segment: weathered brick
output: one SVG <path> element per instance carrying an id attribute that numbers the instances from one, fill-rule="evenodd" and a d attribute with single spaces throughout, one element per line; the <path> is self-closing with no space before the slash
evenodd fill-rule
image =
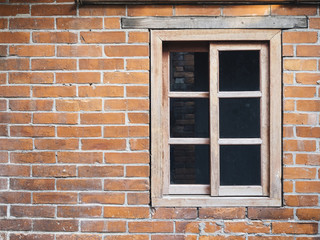
<path id="1" fill-rule="evenodd" d="M 80 115 L 81 123 L 82 124 L 123 124 L 125 120 L 125 117 L 123 113 L 84 113 Z"/>
<path id="2" fill-rule="evenodd" d="M 51 111 L 53 107 L 53 101 L 51 100 L 10 100 L 9 103 L 9 108 L 13 111 Z"/>
<path id="3" fill-rule="evenodd" d="M 318 231 L 318 224 L 316 223 L 300 223 L 282 222 L 273 222 L 272 225 L 272 233 L 277 233 L 296 234 L 316 234 Z"/>
<path id="4" fill-rule="evenodd" d="M 35 144 L 35 148 L 39 150 L 74 150 L 79 148 L 79 141 L 76 139 L 35 139 L 34 144 Z"/>
<path id="5" fill-rule="evenodd" d="M 303 220 L 311 220 L 320 221 L 320 209 L 310 208 L 307 209 L 305 208 L 301 209 L 297 209 L 297 215 L 298 219 Z"/>
<path id="6" fill-rule="evenodd" d="M 123 59 L 80 59 L 79 62 L 79 66 L 80 70 L 111 70 L 124 69 L 124 63 Z"/>
<path id="7" fill-rule="evenodd" d="M 15 16 L 21 14 L 29 14 L 29 6 L 25 5 L 3 5 L 2 3 L 0 11 L 0 16 Z"/>
<path id="8" fill-rule="evenodd" d="M 202 229 L 207 233 L 214 233 L 221 230 L 221 227 L 219 226 L 214 222 L 208 222 L 190 221 L 177 221 L 176 224 L 175 228 L 176 232 L 181 233 L 200 233 L 200 229 Z"/>
<path id="9" fill-rule="evenodd" d="M 0 43 L 29 43 L 30 39 L 30 33 L 26 32 L 0 32 Z"/>
<path id="10" fill-rule="evenodd" d="M 10 98 L 15 97 L 30 97 L 30 87 L 22 86 L 0 86 L 0 94 L 2 97 L 6 97 Z"/>
<path id="11" fill-rule="evenodd" d="M 24 234 L 12 233 L 14 234 L 10 234 L 10 240 L 37 240 L 41 239 L 50 240 L 54 240 L 54 235 L 52 234 Z"/>
<path id="12" fill-rule="evenodd" d="M 95 240 L 102 240 L 102 235 L 94 234 L 66 234 L 64 235 L 56 235 L 56 240 L 88 240 L 86 239 Z"/>
<path id="13" fill-rule="evenodd" d="M 312 140 L 284 140 L 283 143 L 283 150 L 286 151 L 308 151 L 306 152 L 315 151 L 316 149 L 316 142 Z"/>
<path id="14" fill-rule="evenodd" d="M 126 142 L 125 139 L 83 139 L 82 138 L 81 143 L 82 150 L 125 150 L 126 146 Z"/>
<path id="15" fill-rule="evenodd" d="M 148 205 L 150 201 L 150 197 L 148 193 L 128 193 L 127 196 L 127 201 L 129 205 Z"/>
<path id="16" fill-rule="evenodd" d="M 80 16 L 112 16 L 121 15 L 125 15 L 126 9 L 125 11 L 125 6 L 121 5 L 111 5 L 105 8 L 97 7 L 92 6 L 88 7 L 85 6 L 79 9 L 79 12 Z"/>
<path id="17" fill-rule="evenodd" d="M 16 56 L 29 57 L 45 57 L 54 56 L 55 54 L 55 50 L 54 46 L 46 45 L 36 46 L 20 45 L 16 45 L 14 46 L 10 46 L 9 50 L 9 54 L 12 55 Z"/>
<path id="18" fill-rule="evenodd" d="M 12 59 L 7 58 L 5 59 L 0 59 L 0 70 L 4 71 L 15 70 L 28 70 L 30 69 L 29 64 L 29 60 L 25 58 L 10 58 Z M 1 38 L 1 33 L 0 36 Z"/>
<path id="19" fill-rule="evenodd" d="M 78 169 L 78 176 L 81 177 L 120 177 L 124 175 L 124 170 L 123 166 L 79 166 Z"/>
<path id="20" fill-rule="evenodd" d="M 77 63 L 75 59 L 32 59 L 31 62 L 32 70 L 76 70 L 77 66 L 76 68 Z"/>
<path id="21" fill-rule="evenodd" d="M 296 162 L 297 164 L 310 165 L 320 165 L 320 155 L 318 154 L 297 154 L 296 157 Z"/>
<path id="22" fill-rule="evenodd" d="M 55 216 L 55 207 L 53 206 L 25 206 L 15 205 L 10 207 L 10 215 L 16 217 L 25 217 L 34 218 L 38 217 L 45 218 L 54 218 Z"/>
<path id="23" fill-rule="evenodd" d="M 101 29 L 103 28 L 103 19 L 101 18 L 57 18 L 57 29 Z"/>
<path id="24" fill-rule="evenodd" d="M 124 43 L 126 40 L 125 32 L 81 32 L 80 34 L 81 42 L 86 44 L 95 43 Z"/>
<path id="25" fill-rule="evenodd" d="M 36 204 L 76 204 L 77 202 L 77 193 L 69 192 L 37 192 L 33 193 L 33 203 Z"/>
<path id="26" fill-rule="evenodd" d="M 33 123 L 42 124 L 76 124 L 78 121 L 78 114 L 74 113 L 34 113 L 33 116 Z"/>
<path id="27" fill-rule="evenodd" d="M 36 231 L 62 232 L 73 232 L 78 230 L 78 228 L 79 222 L 76 220 L 33 220 L 33 230 Z"/>
<path id="28" fill-rule="evenodd" d="M 29 219 L 0 219 L 0 230 L 5 231 L 30 231 L 32 228 L 32 221 Z"/>
<path id="29" fill-rule="evenodd" d="M 243 208 L 200 208 L 199 211 L 199 218 L 211 219 L 240 219 L 245 217 L 245 209 Z"/>
<path id="30" fill-rule="evenodd" d="M 320 74 L 318 73 L 296 73 L 296 82 L 301 84 L 306 85 L 310 84 L 312 85 L 316 85 L 318 80 L 320 79 Z"/>
<path id="31" fill-rule="evenodd" d="M 56 73 L 56 82 L 59 83 L 77 83 L 81 84 L 90 83 L 99 83 L 101 82 L 100 75 L 102 75 L 98 72 L 70 72 L 66 73 Z"/>
<path id="32" fill-rule="evenodd" d="M 53 77 L 54 79 L 53 73 L 33 72 L 12 72 L 14 73 L 9 73 L 9 83 L 22 84 L 40 84 L 53 83 Z M 40 53 L 36 53 L 34 54 L 38 54 Z M 32 50 L 35 51 L 35 50 L 36 49 Z"/>
<path id="33" fill-rule="evenodd" d="M 104 215 L 102 215 L 106 218 L 127 218 L 131 219 L 148 218 L 149 214 L 149 208 L 147 207 L 104 207 Z"/>
<path id="34" fill-rule="evenodd" d="M 265 224 L 262 222 L 249 222 L 251 223 L 245 222 L 226 222 L 225 225 L 225 232 L 230 233 L 234 232 L 245 233 L 269 233 L 270 231 L 270 224 Z"/>
<path id="35" fill-rule="evenodd" d="M 8 152 L 0 152 L 0 163 L 7 163 L 8 161 Z"/>
<path id="36" fill-rule="evenodd" d="M 285 59 L 284 62 L 284 70 L 295 71 L 312 71 L 317 70 L 317 61 L 312 59 Z"/>
<path id="37" fill-rule="evenodd" d="M 102 100 L 100 99 L 79 99 L 75 100 L 56 100 L 56 110 L 59 111 L 101 111 L 102 109 Z"/>
<path id="38" fill-rule="evenodd" d="M 11 126 L 10 129 L 10 136 L 17 137 L 54 137 L 55 135 L 55 129 L 54 127 L 44 126 Z"/>
<path id="39" fill-rule="evenodd" d="M 176 6 L 175 7 L 175 15 L 178 16 L 207 16 L 205 15 L 214 16 L 219 16 L 221 11 L 220 6 L 206 5 L 178 5 Z"/>
<path id="40" fill-rule="evenodd" d="M 103 159 L 103 154 L 98 152 L 58 152 L 57 156 L 58 162 L 63 163 L 82 163 L 91 164 L 98 163 L 102 163 Z"/>
<path id="41" fill-rule="evenodd" d="M 107 190 L 116 191 L 127 191 L 125 190 L 134 191 L 144 191 L 149 190 L 149 182 L 148 180 L 140 179 L 128 179 L 124 180 L 116 179 L 109 179 L 104 181 L 104 190 L 109 191 Z"/>
<path id="42" fill-rule="evenodd" d="M 10 191 L 12 192 L 0 192 L 0 203 L 8 204 L 12 204 L 19 203 L 24 204 L 31 203 L 31 193 L 27 192 L 14 192 Z"/>
<path id="43" fill-rule="evenodd" d="M 172 16 L 173 14 L 173 7 L 171 6 L 154 5 L 146 6 L 134 6 L 132 5 L 128 7 L 128 13 L 127 11 L 128 16 Z"/>
<path id="44" fill-rule="evenodd" d="M 157 222 L 148 222 L 144 221 L 142 222 L 129 222 L 128 224 L 129 232 L 132 233 L 162 233 L 169 232 L 169 233 L 173 231 L 173 222 L 169 221 Z"/>
<path id="45" fill-rule="evenodd" d="M 317 10 L 316 7 L 310 6 L 294 6 L 276 5 L 271 5 L 271 14 L 274 15 L 303 15 L 301 16 L 310 15 L 316 15 Z"/>
<path id="46" fill-rule="evenodd" d="M 12 178 L 14 179 L 10 179 L 10 189 L 17 190 L 54 190 L 55 188 L 55 180 L 53 179 L 24 179 Z"/>
<path id="47" fill-rule="evenodd" d="M 48 5 L 43 4 L 39 5 L 33 5 L 31 8 L 31 15 L 34 16 L 49 16 L 72 15 L 76 15 L 76 7 L 72 4 L 62 4 Z"/>
<path id="48" fill-rule="evenodd" d="M 57 136 L 60 137 L 100 137 L 101 135 L 101 127 L 97 126 L 98 127 L 66 127 L 62 126 L 57 128 Z"/>
<path id="49" fill-rule="evenodd" d="M 319 193 L 320 191 L 320 181 L 297 181 L 296 184 L 296 192 L 301 193 Z"/>
<path id="50" fill-rule="evenodd" d="M 124 193 L 120 193 L 102 192 L 98 192 L 96 193 L 93 192 L 89 193 L 80 193 L 80 202 L 85 204 L 90 203 L 109 204 L 123 204 L 125 200 L 125 195 Z"/>
<path id="51" fill-rule="evenodd" d="M 284 220 L 293 219 L 293 209 L 277 208 L 248 208 L 248 218 L 253 219 L 277 219 L 282 219 Z"/>
<path id="52" fill-rule="evenodd" d="M 156 208 L 152 213 L 152 218 L 155 219 L 193 219 L 197 218 L 197 209 L 195 208 Z"/>
<path id="53" fill-rule="evenodd" d="M 8 139 L 0 139 L 0 150 L 32 150 L 33 148 L 33 146 L 32 139 L 21 139 L 12 138 Z"/>
<path id="54" fill-rule="evenodd" d="M 74 43 L 78 42 L 77 35 L 76 33 L 66 32 L 33 32 L 32 34 L 32 38 L 33 42 L 38 43 Z"/>
<path id="55" fill-rule="evenodd" d="M 285 195 L 284 197 L 284 201 L 287 206 L 297 206 L 295 207 L 302 206 L 316 206 L 318 203 L 318 196 L 314 195 Z"/>
<path id="56" fill-rule="evenodd" d="M 84 220 L 86 221 L 81 221 L 81 231 L 84 232 L 125 232 L 126 230 L 126 222 L 124 221 L 108 221 L 98 220 L 94 221 Z"/>
<path id="57" fill-rule="evenodd" d="M 62 191 L 71 190 L 101 190 L 102 188 L 102 186 L 101 179 L 58 179 L 56 182 L 57 191 L 58 190 L 64 190 Z"/>
<path id="58" fill-rule="evenodd" d="M 225 6 L 223 9 L 223 15 L 226 16 L 250 16 L 269 15 L 270 13 L 270 6 L 266 5 L 251 5 L 247 6 Z M 218 15 L 220 14 L 219 9 L 217 9 L 217 11 L 216 15 Z"/>
<path id="59" fill-rule="evenodd" d="M 12 113 L 6 112 L 8 113 L 0 112 L 0 123 L 5 123 L 22 124 L 27 124 L 31 122 L 31 114 L 27 113 Z"/>
<path id="60" fill-rule="evenodd" d="M 54 19 L 52 18 L 14 18 L 16 19 L 11 19 L 9 23 L 9 28 L 12 29 L 38 29 L 36 30 L 43 29 L 54 29 Z"/>
<path id="61" fill-rule="evenodd" d="M 293 167 L 292 167 L 284 167 L 283 172 L 283 177 L 286 179 L 314 179 L 316 176 L 316 169 L 314 168 Z"/>
<path id="62" fill-rule="evenodd" d="M 283 116 L 283 120 L 284 124 L 292 124 L 296 125 L 297 124 L 299 125 L 304 124 L 302 125 L 308 124 L 306 125 L 312 124 L 316 124 L 316 115 L 314 114 L 290 113 L 284 113 Z"/>
<path id="63" fill-rule="evenodd" d="M 76 175 L 76 167 L 74 166 L 64 165 L 58 166 L 60 165 L 34 165 L 32 169 L 32 176 L 37 177 L 75 177 Z"/>
<path id="64" fill-rule="evenodd" d="M 58 206 L 57 209 L 57 215 L 58 217 L 69 218 L 83 218 L 100 217 L 102 214 L 102 207 L 98 206 Z"/>

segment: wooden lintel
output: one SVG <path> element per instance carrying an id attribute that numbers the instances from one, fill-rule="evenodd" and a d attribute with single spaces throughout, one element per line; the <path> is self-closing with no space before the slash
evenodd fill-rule
<path id="1" fill-rule="evenodd" d="M 269 16 L 267 17 L 138 17 L 132 18 L 128 17 L 122 18 L 122 28 L 127 29 L 196 29 L 242 29 L 279 29 L 302 28 L 307 28 L 307 17 L 303 16 L 294 17 L 292 16 L 289 17 L 285 16 Z"/>

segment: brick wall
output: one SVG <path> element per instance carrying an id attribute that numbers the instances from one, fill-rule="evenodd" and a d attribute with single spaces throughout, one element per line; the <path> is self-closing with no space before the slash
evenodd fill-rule
<path id="1" fill-rule="evenodd" d="M 320 218 L 319 194 L 320 190 L 319 118 L 320 104 L 319 96 L 320 64 L 320 21 L 319 10 L 316 6 L 296 7 L 272 6 L 127 6 L 95 6 L 76 8 L 71 0 L 0 0 L 0 210 L 0 240 L 85 240 L 197 240 L 315 240 L 320 238 L 318 222 Z M 309 29 L 294 29 L 283 32 L 284 131 L 283 150 L 283 207 L 279 208 L 151 208 L 149 200 L 149 35 L 148 30 L 124 30 L 120 28 L 121 16 L 169 16 L 174 15 L 247 16 L 260 15 L 308 15 Z"/>

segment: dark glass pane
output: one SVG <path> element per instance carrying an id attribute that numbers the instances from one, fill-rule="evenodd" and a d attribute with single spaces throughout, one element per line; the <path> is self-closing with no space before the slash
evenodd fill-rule
<path id="1" fill-rule="evenodd" d="M 170 91 L 209 91 L 209 57 L 207 52 L 170 52 Z"/>
<path id="2" fill-rule="evenodd" d="M 220 185 L 261 185 L 260 155 L 260 145 L 221 145 L 220 148 Z"/>
<path id="3" fill-rule="evenodd" d="M 170 137 L 209 137 L 209 100 L 204 98 L 170 98 Z"/>
<path id="4" fill-rule="evenodd" d="M 210 149 L 209 145 L 170 145 L 170 184 L 209 184 L 210 180 L 209 174 L 210 168 Z"/>
<path id="5" fill-rule="evenodd" d="M 259 51 L 219 51 L 219 91 L 258 91 L 259 89 L 260 74 L 259 67 Z"/>
<path id="6" fill-rule="evenodd" d="M 260 138 L 260 98 L 220 98 L 219 101 L 220 137 L 223 138 Z"/>

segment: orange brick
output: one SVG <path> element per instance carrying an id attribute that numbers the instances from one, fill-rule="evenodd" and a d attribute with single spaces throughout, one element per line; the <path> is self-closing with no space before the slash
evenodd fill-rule
<path id="1" fill-rule="evenodd" d="M 26 217 L 33 218 L 31 217 L 53 218 L 55 215 L 55 207 L 49 206 L 11 206 L 10 213 L 11 216 L 18 217 Z"/>
<path id="2" fill-rule="evenodd" d="M 199 211 L 199 218 L 210 219 L 241 219 L 245 217 L 245 209 L 243 208 L 200 208 Z"/>
<path id="3" fill-rule="evenodd" d="M 100 99 L 79 99 L 75 100 L 56 100 L 56 110 L 59 111 L 101 111 L 102 109 L 102 100 Z"/>
<path id="4" fill-rule="evenodd" d="M 270 225 L 265 224 L 262 222 L 249 222 L 251 223 L 243 222 L 226 222 L 225 225 L 225 232 L 230 233 L 230 232 L 249 233 L 269 233 L 270 231 Z"/>
<path id="5" fill-rule="evenodd" d="M 0 56 L 2 57 L 6 57 L 8 55 L 7 52 L 8 47 L 6 46 L 0 46 Z"/>
<path id="6" fill-rule="evenodd" d="M 228 16 L 252 16 L 265 15 L 269 15 L 270 13 L 270 6 L 266 5 L 250 5 L 248 6 L 227 6 L 223 7 L 223 15 Z"/>
<path id="7" fill-rule="evenodd" d="M 284 32 L 283 35 L 283 42 L 286 43 L 316 43 L 318 40 L 318 36 L 317 32 Z"/>
<path id="8" fill-rule="evenodd" d="M 316 124 L 316 116 L 313 114 L 309 114 L 291 113 L 285 113 L 283 116 L 283 120 L 284 124 Z"/>
<path id="9" fill-rule="evenodd" d="M 195 208 L 155 208 L 153 212 L 152 213 L 152 218 L 155 219 L 193 219 L 197 218 L 197 209 Z"/>
<path id="10" fill-rule="evenodd" d="M 78 95 L 80 96 L 78 97 L 123 97 L 124 95 L 124 88 L 121 86 L 107 86 L 103 85 L 105 86 L 79 86 L 78 91 L 79 91 Z"/>
<path id="11" fill-rule="evenodd" d="M 127 201 L 129 205 L 148 205 L 150 201 L 150 197 L 148 193 L 128 193 L 127 196 Z"/>
<path id="12" fill-rule="evenodd" d="M 124 60 L 122 59 L 80 59 L 79 62 L 79 66 L 80 70 L 114 70 L 123 69 L 124 67 Z"/>
<path id="13" fill-rule="evenodd" d="M 125 117 L 123 113 L 84 113 L 80 115 L 81 120 L 81 124 L 123 124 L 125 120 Z"/>
<path id="14" fill-rule="evenodd" d="M 0 86 L 0 93 L 1 97 L 8 97 L 6 98 L 15 97 L 30 97 L 30 87 L 22 86 Z"/>
<path id="15" fill-rule="evenodd" d="M 128 42 L 131 43 L 148 43 L 149 41 L 149 33 L 147 32 L 129 32 L 128 37 Z M 177 12 L 177 8 L 176 6 L 176 10 Z"/>
<path id="16" fill-rule="evenodd" d="M 74 113 L 34 113 L 33 116 L 33 123 L 44 124 L 76 124 L 78 121 L 78 114 Z"/>
<path id="17" fill-rule="evenodd" d="M 318 181 L 297 181 L 296 184 L 296 192 L 301 193 L 319 193 L 320 189 L 320 182 Z"/>
<path id="18" fill-rule="evenodd" d="M 79 143 L 77 139 L 35 139 L 34 145 L 35 143 L 35 148 L 39 150 L 75 150 L 79 148 Z"/>
<path id="19" fill-rule="evenodd" d="M 78 176 L 81 177 L 90 177 L 88 178 L 97 177 L 123 177 L 124 175 L 124 167 L 122 166 L 79 166 L 78 169 Z"/>
<path id="20" fill-rule="evenodd" d="M 57 18 L 57 29 L 102 29 L 103 27 L 103 19 L 101 18 Z"/>
<path id="21" fill-rule="evenodd" d="M 116 84 L 132 84 L 130 83 L 139 84 L 148 84 L 149 82 L 149 75 L 148 73 L 134 72 L 106 72 L 105 74 L 104 72 L 104 77 L 103 82 L 109 84 L 115 83 Z"/>
<path id="22" fill-rule="evenodd" d="M 89 164 L 98 163 L 102 163 L 103 159 L 103 155 L 102 153 L 94 152 L 58 152 L 57 157 L 59 163 L 84 163 Z"/>
<path id="23" fill-rule="evenodd" d="M 26 166 L 12 165 L 2 165 L 0 169 L 0 176 L 11 176 L 9 177 L 15 176 L 26 177 L 30 176 L 30 166 Z M 17 149 L 19 149 L 18 147 Z"/>
<path id="24" fill-rule="evenodd" d="M 93 240 L 101 240 L 102 236 L 98 234 L 97 235 L 93 234 L 68 234 L 58 235 L 57 233 L 56 238 L 56 240 L 84 240 L 88 239 Z M 67 1 L 69 0 L 65 0 Z"/>
<path id="25" fill-rule="evenodd" d="M 306 57 L 319 57 L 320 55 L 320 46 L 303 45 L 299 45 L 298 47 L 297 45 L 297 56 Z"/>
<path id="26" fill-rule="evenodd" d="M 58 179 L 56 182 L 56 186 L 57 190 L 64 190 L 62 191 L 69 190 L 83 190 L 87 191 L 94 190 L 101 190 L 102 188 L 101 179 Z"/>
<path id="27" fill-rule="evenodd" d="M 129 234 L 131 235 L 115 235 L 105 236 L 104 240 L 149 240 L 149 236 L 145 235 L 133 235 Z"/>
<path id="28" fill-rule="evenodd" d="M 33 146 L 32 139 L 19 139 L 12 138 L 8 139 L 0 139 L 0 150 L 32 150 L 33 148 Z"/>
<path id="29" fill-rule="evenodd" d="M 294 77 L 293 73 L 283 73 L 283 83 L 286 84 L 293 84 L 294 78 Z"/>
<path id="30" fill-rule="evenodd" d="M 173 231 L 173 222 L 169 221 L 167 222 L 129 222 L 128 228 L 130 233 L 162 233 L 169 232 L 169 233 Z"/>
<path id="31" fill-rule="evenodd" d="M 118 110 L 128 110 L 138 111 L 149 110 L 149 101 L 144 99 L 119 99 L 117 100 L 105 100 L 104 104 L 105 108 L 105 110 L 113 110 L 111 111 Z"/>
<path id="32" fill-rule="evenodd" d="M 149 166 L 127 166 L 126 169 L 126 177 L 149 177 L 150 173 L 150 171 Z"/>
<path id="33" fill-rule="evenodd" d="M 316 149 L 316 142 L 312 140 L 284 140 L 283 143 L 283 150 L 286 151 L 315 151 Z"/>
<path id="34" fill-rule="evenodd" d="M 88 44 L 89 43 L 123 43 L 126 41 L 126 37 L 124 32 L 81 32 L 80 34 L 81 42 L 84 43 Z"/>
<path id="35" fill-rule="evenodd" d="M 7 110 L 7 100 L 0 100 L 0 110 L 3 111 Z"/>
<path id="36" fill-rule="evenodd" d="M 69 72 L 67 73 L 56 73 L 56 82 L 59 83 L 77 83 L 81 84 L 86 83 L 100 83 L 101 81 L 100 73 L 96 72 Z"/>
<path id="37" fill-rule="evenodd" d="M 154 5 L 146 6 L 132 6 L 132 5 L 128 7 L 128 16 L 172 16 L 173 14 L 173 7 L 171 6 Z"/>
<path id="38" fill-rule="evenodd" d="M 107 218 L 127 218 L 131 219 L 148 218 L 149 216 L 149 208 L 147 207 L 104 207 L 104 217 Z"/>
<path id="39" fill-rule="evenodd" d="M 311 165 L 320 165 L 320 155 L 318 154 L 297 154 L 296 157 L 296 164 Z"/>
<path id="40" fill-rule="evenodd" d="M 288 193 L 294 192 L 293 191 L 293 183 L 290 181 L 283 181 L 283 192 Z"/>
<path id="41" fill-rule="evenodd" d="M 312 98 L 316 96 L 316 87 L 310 87 L 292 86 L 288 86 L 284 87 L 284 96 L 287 97 L 304 98 Z"/>
<path id="42" fill-rule="evenodd" d="M 10 154 L 11 162 L 12 163 L 27 163 L 31 164 L 38 163 L 55 163 L 55 153 L 53 152 L 28 152 L 26 153 L 14 152 Z"/>
<path id="43" fill-rule="evenodd" d="M 147 163 L 149 163 L 149 161 L 150 157 L 148 153 L 138 153 L 134 152 L 126 153 L 117 153 L 111 152 L 109 153 L 105 153 L 105 159 L 106 163 L 110 163 L 127 164 Z"/>
<path id="44" fill-rule="evenodd" d="M 149 48 L 148 46 L 136 45 L 129 45 L 125 46 L 121 45 L 123 46 L 105 46 L 104 51 L 106 55 L 106 56 L 113 57 L 131 57 L 136 56 L 134 57 L 143 56 L 148 56 L 149 54 Z"/>
<path id="45" fill-rule="evenodd" d="M 104 127 L 104 137 L 111 137 L 115 138 L 120 137 L 145 137 L 149 136 L 149 127 L 147 126 L 120 126 L 116 127 L 112 126 L 106 126 L 108 127 Z"/>
<path id="46" fill-rule="evenodd" d="M 0 125 L 0 136 L 8 136 L 8 127 L 5 125 Z"/>
<path id="47" fill-rule="evenodd" d="M 82 150 L 125 150 L 126 146 L 126 142 L 125 139 L 83 139 L 82 141 L 81 139 L 82 146 Z"/>
<path id="48" fill-rule="evenodd" d="M 44 126 L 11 126 L 10 129 L 10 136 L 17 137 L 54 137 L 55 135 L 55 129 L 54 127 Z"/>
<path id="49" fill-rule="evenodd" d="M 149 95 L 149 87 L 147 86 L 127 86 L 126 89 L 126 93 L 127 97 L 148 97 Z"/>
<path id="50" fill-rule="evenodd" d="M 296 82 L 301 84 L 305 85 L 309 84 L 316 85 L 318 80 L 320 79 L 320 74 L 318 73 L 296 73 Z"/>
<path id="51" fill-rule="evenodd" d="M 317 8 L 312 6 L 302 6 L 304 5 L 294 6 L 276 5 L 271 5 L 271 14 L 274 15 L 300 15 L 304 16 L 309 15 L 316 15 L 317 11 Z"/>
<path id="52" fill-rule="evenodd" d="M 130 145 L 130 149 L 133 150 L 148 150 L 149 148 L 149 140 L 147 139 L 132 139 L 129 141 Z"/>
<path id="53" fill-rule="evenodd" d="M 3 5 L 2 3 L 0 11 L 0 16 L 15 16 L 19 14 L 29 14 L 29 6 L 25 5 Z"/>
<path id="54" fill-rule="evenodd" d="M 107 191 L 145 191 L 149 190 L 149 182 L 148 180 L 140 179 L 128 179 L 124 180 L 116 179 L 109 179 L 104 181 L 104 190 Z"/>
<path id="55" fill-rule="evenodd" d="M 318 231 L 318 224 L 316 223 L 295 223 L 277 222 L 273 222 L 272 225 L 272 233 L 278 233 L 297 234 L 316 234 Z"/>
<path id="56" fill-rule="evenodd" d="M 107 29 L 120 29 L 120 18 L 118 17 L 114 17 L 110 18 L 105 18 L 104 21 L 104 28 Z"/>
<path id="57" fill-rule="evenodd" d="M 308 209 L 297 209 L 297 215 L 298 219 L 303 220 L 311 220 L 320 221 L 320 209 L 310 208 Z"/>
<path id="58" fill-rule="evenodd" d="M 12 59 L 0 59 L 0 70 L 6 71 L 11 70 L 28 70 L 30 69 L 29 64 L 29 60 L 24 58 L 16 58 Z"/>
<path id="59" fill-rule="evenodd" d="M 26 32 L 0 32 L 0 43 L 29 43 L 30 39 L 30 33 Z"/>
<path id="60" fill-rule="evenodd" d="M 127 68 L 125 69 L 130 70 L 149 70 L 149 59 L 128 59 L 126 60 L 127 62 Z"/>
<path id="61" fill-rule="evenodd" d="M 57 46 L 57 56 L 60 57 L 101 57 L 102 55 L 102 50 L 101 46 Z"/>
<path id="62" fill-rule="evenodd" d="M 291 236 L 250 236 L 249 235 L 248 240 L 292 240 L 295 238 Z"/>
<path id="63" fill-rule="evenodd" d="M 97 126 L 98 127 L 68 127 L 62 126 L 64 127 L 58 127 L 57 130 L 57 136 L 60 137 L 101 137 L 101 127 Z"/>
<path id="64" fill-rule="evenodd" d="M 33 96 L 36 97 L 42 97 L 40 98 L 49 97 L 72 97 L 76 96 L 76 87 L 74 86 L 34 86 L 33 89 Z"/>
<path id="65" fill-rule="evenodd" d="M 215 223 L 213 222 L 206 222 L 184 221 L 182 222 L 176 222 L 176 232 L 181 233 L 200 233 L 200 228 L 203 229 L 204 232 L 209 233 L 214 233 L 220 230 L 222 228 Z"/>
<path id="66" fill-rule="evenodd" d="M 31 122 L 31 114 L 27 113 L 18 113 L 0 112 L 0 123 L 9 123 L 22 124 L 26 124 Z"/>
<path id="67" fill-rule="evenodd" d="M 290 100 L 290 99 L 288 100 L 284 100 L 283 107 L 284 107 L 284 111 L 294 111 L 295 109 L 295 100 Z"/>
<path id="68" fill-rule="evenodd" d="M 31 10 L 31 15 L 34 16 L 51 16 L 70 15 L 76 15 L 76 9 L 73 4 L 60 4 L 48 5 L 43 4 L 39 5 L 32 5 Z"/>
<path id="69" fill-rule="evenodd" d="M 320 135 L 320 127 L 296 127 L 297 136 L 300 137 L 311 137 L 318 138 Z"/>
<path id="70" fill-rule="evenodd" d="M 312 111 L 319 112 L 320 110 L 320 100 L 301 100 L 297 101 L 297 110 L 300 111 Z"/>
<path id="71" fill-rule="evenodd" d="M 61 165 L 62 166 L 57 165 L 49 166 L 41 165 L 37 165 L 32 167 L 32 176 L 37 177 L 74 177 L 77 175 L 76 171 L 77 171 L 75 166 Z"/>
<path id="72" fill-rule="evenodd" d="M 292 45 L 283 45 L 282 52 L 282 56 L 294 56 L 294 49 Z"/>
<path id="73" fill-rule="evenodd" d="M 125 194 L 123 193 L 100 192 L 98 193 L 80 193 L 80 202 L 83 203 L 90 203 L 109 204 L 124 204 L 125 196 Z"/>
<path id="74" fill-rule="evenodd" d="M 273 219 L 281 219 L 285 220 L 292 219 L 294 218 L 293 213 L 293 209 L 277 208 L 248 208 L 248 218 L 253 219 Z"/>
<path id="75" fill-rule="evenodd" d="M 119 111 L 123 110 L 127 110 L 128 108 L 128 100 L 124 99 L 108 100 L 110 99 L 106 100 L 105 99 L 104 105 L 105 109 L 103 110 Z"/>
<path id="76" fill-rule="evenodd" d="M 102 207 L 98 206 L 58 206 L 57 209 L 57 215 L 58 217 L 69 218 L 83 218 L 100 217 L 102 214 Z"/>
<path id="77" fill-rule="evenodd" d="M 27 192 L 16 192 L 10 191 L 12 192 L 0 192 L 0 203 L 10 204 L 15 203 L 22 203 L 26 204 L 27 203 L 31 203 L 31 193 Z"/>
<path id="78" fill-rule="evenodd" d="M 213 16 L 219 16 L 220 14 L 220 10 L 221 10 L 219 6 L 207 5 L 201 5 L 197 6 L 191 5 L 179 5 L 175 6 L 175 15 L 178 16 L 208 16 L 206 15 Z"/>
<path id="79" fill-rule="evenodd" d="M 310 18 L 309 21 L 309 28 L 314 29 L 320 29 L 320 18 Z"/>
<path id="80" fill-rule="evenodd" d="M 317 206 L 318 204 L 318 196 L 314 195 L 285 195 L 284 198 L 285 205 L 288 206 L 296 207 L 303 206 Z"/>
<path id="81" fill-rule="evenodd" d="M 77 193 L 71 192 L 37 192 L 33 193 L 33 203 L 36 204 L 76 204 L 77 202 Z"/>
<path id="82" fill-rule="evenodd" d="M 32 70 L 76 70 L 76 60 L 74 59 L 32 59 L 31 62 Z"/>
<path id="83" fill-rule="evenodd" d="M 96 220 L 83 220 L 85 221 L 81 221 L 81 231 L 84 232 L 125 232 L 126 230 L 126 222 L 124 221 L 114 221 Z"/>
<path id="84" fill-rule="evenodd" d="M 79 9 L 79 12 L 80 16 L 110 16 L 125 15 L 126 12 L 125 7 L 126 6 L 120 5 L 109 5 L 111 6 L 100 8 L 102 7 L 92 7 L 94 6 L 87 7 L 83 7 Z"/>
<path id="85" fill-rule="evenodd" d="M 283 127 L 283 137 L 293 138 L 294 136 L 294 129 L 291 125 L 290 127 Z"/>
<path id="86" fill-rule="evenodd" d="M 9 73 L 9 83 L 24 84 L 36 84 L 49 83 L 53 83 L 53 77 L 54 79 L 53 73 L 32 72 L 12 72 L 14 73 Z"/>
<path id="87" fill-rule="evenodd" d="M 77 43 L 78 41 L 77 35 L 76 33 L 64 32 L 33 32 L 32 35 L 32 39 L 34 43 Z"/>
<path id="88" fill-rule="evenodd" d="M 53 179 L 20 179 L 12 178 L 14 179 L 10 179 L 10 189 L 17 190 L 54 190 L 55 188 L 55 180 Z"/>
<path id="89" fill-rule="evenodd" d="M 135 123 L 145 123 L 145 124 L 149 123 L 149 114 L 147 113 L 128 113 L 128 118 L 130 123 L 134 124 Z"/>
<path id="90" fill-rule="evenodd" d="M 79 221 L 77 220 L 58 220 L 54 219 L 56 220 L 33 220 L 33 230 L 36 231 L 41 231 L 46 232 L 44 231 L 57 232 L 73 232 L 78 230 L 79 226 Z"/>
<path id="91" fill-rule="evenodd" d="M 52 18 L 16 18 L 10 20 L 9 28 L 12 29 L 54 29 L 54 19 Z"/>
<path id="92" fill-rule="evenodd" d="M 317 70 L 317 61 L 312 59 L 307 60 L 295 59 L 285 59 L 284 62 L 284 70 L 295 71 L 310 71 Z"/>

